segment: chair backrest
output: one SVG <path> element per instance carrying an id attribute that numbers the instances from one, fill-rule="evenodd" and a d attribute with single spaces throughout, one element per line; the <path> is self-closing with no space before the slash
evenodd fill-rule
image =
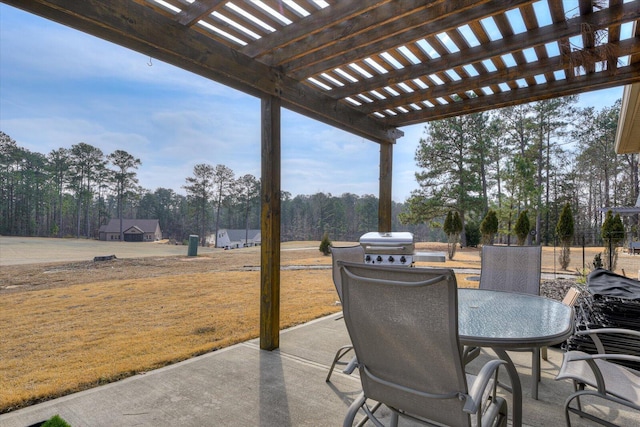
<path id="1" fill-rule="evenodd" d="M 337 247 L 331 246 L 330 249 L 332 257 L 332 267 L 333 281 L 340 300 L 342 301 L 342 281 L 339 268 L 337 262 L 364 263 L 364 259 L 365 253 L 364 248 L 360 245 L 356 246 L 342 247 Z"/>
<path id="2" fill-rule="evenodd" d="M 469 426 L 470 416 L 462 411 L 464 403 L 459 397 L 467 394 L 467 385 L 458 336 L 457 284 L 454 273 L 449 269 L 413 268 L 341 263 L 344 319 L 358 360 L 362 386 L 366 397 L 411 414 L 449 425 Z"/>
<path id="3" fill-rule="evenodd" d="M 487 245 L 482 247 L 480 282 L 480 289 L 500 290 L 528 294 L 539 295 L 540 291 L 541 267 L 541 246 L 499 246 Z"/>

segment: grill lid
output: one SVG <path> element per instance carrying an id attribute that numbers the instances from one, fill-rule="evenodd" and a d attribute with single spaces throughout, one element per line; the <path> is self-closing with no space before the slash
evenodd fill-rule
<path id="1" fill-rule="evenodd" d="M 414 238 L 412 233 L 408 232 L 368 232 L 360 237 L 359 241 L 366 253 L 402 254 L 409 255 L 414 252 Z"/>

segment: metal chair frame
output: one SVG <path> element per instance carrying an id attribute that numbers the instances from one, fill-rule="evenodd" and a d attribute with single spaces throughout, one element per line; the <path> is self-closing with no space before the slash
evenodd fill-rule
<path id="1" fill-rule="evenodd" d="M 539 295 L 541 275 L 541 246 L 498 246 L 488 245 L 482 247 L 481 262 L 481 268 L 479 288 Z M 510 351 L 532 351 L 532 381 L 531 394 L 534 399 L 538 400 L 538 384 L 541 380 L 541 352 L 546 355 L 545 349 L 535 348 L 525 348 L 521 349 L 514 349 Z M 479 355 L 480 349 L 476 347 L 468 347 L 464 349 L 463 358 L 467 364 Z M 510 390 L 508 386 L 503 387 Z"/>
<path id="2" fill-rule="evenodd" d="M 555 380 L 571 379 L 575 390 L 566 400 L 564 405 L 566 425 L 571 426 L 570 414 L 573 413 L 602 425 L 610 427 L 618 427 L 614 424 L 586 411 L 581 403 L 580 399 L 585 396 L 591 396 L 616 403 L 640 412 L 640 371 L 635 370 L 610 361 L 640 362 L 640 356 L 621 354 L 608 354 L 598 335 L 615 334 L 630 336 L 640 341 L 640 331 L 618 328 L 603 328 L 581 331 L 577 331 L 575 335 L 589 335 L 595 343 L 598 354 L 589 354 L 579 351 L 570 351 L 564 354 L 562 366 Z M 628 394 L 621 392 L 623 385 Z M 572 406 L 572 401 L 576 401 L 576 407 Z M 633 377 L 634 381 L 628 379 Z"/>
<path id="3" fill-rule="evenodd" d="M 345 322 L 356 353 L 363 392 L 349 407 L 343 426 L 352 426 L 356 416 L 362 409 L 366 417 L 360 424 L 368 420 L 378 427 L 383 425 L 374 408 L 368 408 L 368 399 L 383 404 L 392 411 L 390 423 L 395 427 L 400 416 L 427 425 L 441 424 L 470 426 L 472 417 L 477 425 L 507 425 L 507 402 L 496 394 L 498 368 L 507 362 L 495 358 L 484 365 L 475 379 L 465 374 L 458 332 L 457 286 L 454 271 L 447 269 L 409 268 L 347 263 L 339 263 L 341 267 L 343 291 L 343 310 Z"/>
<path id="4" fill-rule="evenodd" d="M 364 258 L 365 252 L 361 245 L 344 247 L 338 247 L 330 246 L 332 257 L 332 276 L 335 288 L 339 298 L 340 304 L 342 304 L 342 280 L 337 262 L 343 261 L 364 263 Z M 341 360 L 353 350 L 353 346 L 351 344 L 340 347 L 337 351 L 333 359 L 325 381 L 329 382 L 336 365 L 340 366 L 344 366 L 343 373 L 350 375 L 355 369 L 357 360 L 354 355 L 348 362 Z"/>

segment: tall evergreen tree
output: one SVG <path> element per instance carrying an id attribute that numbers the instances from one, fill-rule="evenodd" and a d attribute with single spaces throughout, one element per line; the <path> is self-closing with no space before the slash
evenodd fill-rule
<path id="1" fill-rule="evenodd" d="M 613 107 L 606 107 L 599 111 L 592 107 L 586 108 L 580 111 L 578 122 L 573 135 L 578 143 L 581 152 L 579 158 L 585 172 L 592 175 L 592 184 L 595 192 L 594 207 L 611 207 L 614 195 L 611 189 L 615 187 L 619 165 L 615 150 L 615 139 L 620 105 L 618 101 Z"/>
<path id="2" fill-rule="evenodd" d="M 70 185 L 76 195 L 77 211 L 77 227 L 76 234 L 79 239 L 81 232 L 82 208 L 84 205 L 85 231 L 85 237 L 91 238 L 90 215 L 90 211 L 92 204 L 92 197 L 94 193 L 94 187 L 96 183 L 96 178 L 100 176 L 100 172 L 105 168 L 106 162 L 103 152 L 98 148 L 83 142 L 71 146 L 71 176 Z"/>
<path id="3" fill-rule="evenodd" d="M 19 166 L 20 160 L 22 156 L 22 149 L 18 147 L 16 141 L 6 134 L 0 131 L 0 226 L 0 233 L 13 235 L 19 234 L 17 226 L 17 219 L 16 215 L 17 211 L 16 188 L 18 182 Z"/>
<path id="4" fill-rule="evenodd" d="M 420 188 L 412 193 L 409 203 L 409 210 L 402 220 L 410 223 L 428 222 L 445 214 L 447 210 L 454 208 L 459 214 L 463 229 L 467 212 L 479 212 L 483 210 L 482 185 L 479 172 L 481 168 L 478 152 L 485 152 L 484 148 L 478 145 L 484 141 L 470 136 L 481 120 L 478 116 L 485 113 L 479 113 L 444 120 L 432 123 L 425 129 L 425 138 L 421 139 L 416 154 L 417 165 L 421 170 L 415 174 Z"/>
<path id="5" fill-rule="evenodd" d="M 512 217 L 514 208 L 518 212 L 524 209 L 530 209 L 537 199 L 537 194 L 540 190 L 535 183 L 536 160 L 535 140 L 533 131 L 532 104 L 525 104 L 501 109 L 496 112 L 501 123 L 501 130 L 503 134 L 501 140 L 506 154 L 503 160 L 503 190 L 506 197 L 510 199 L 508 205 L 503 202 L 501 216 Z"/>
<path id="6" fill-rule="evenodd" d="M 220 216 L 224 199 L 229 196 L 235 182 L 234 173 L 231 169 L 224 165 L 219 164 L 214 168 L 213 181 L 215 187 L 216 219 L 215 223 L 216 243 L 216 248 L 218 243 L 218 235 L 220 220 Z"/>
<path id="7" fill-rule="evenodd" d="M 196 226 L 200 231 L 200 237 L 201 245 L 205 247 L 206 241 L 206 236 L 208 219 L 207 208 L 213 192 L 214 167 L 208 164 L 195 164 L 193 171 L 193 176 L 186 178 L 187 185 L 183 186 L 187 193 L 187 197 L 195 212 L 195 222 Z"/>
<path id="8" fill-rule="evenodd" d="M 562 136 L 566 127 L 574 116 L 575 110 L 573 106 L 577 101 L 577 95 L 539 101 L 533 104 L 531 125 L 533 138 L 535 142 L 536 186 L 536 216 L 535 220 L 536 242 L 541 242 L 543 214 L 544 212 L 544 236 L 547 244 L 549 240 L 549 233 L 550 177 L 553 166 L 552 161 L 552 152 L 559 149 L 558 138 Z"/>
<path id="9" fill-rule="evenodd" d="M 54 185 L 56 198 L 53 202 L 54 210 L 54 216 L 55 232 L 51 232 L 54 236 L 61 237 L 64 230 L 63 199 L 64 190 L 69 178 L 69 170 L 71 162 L 70 157 L 70 150 L 63 148 L 59 148 L 50 152 L 48 157 L 49 163 L 50 178 Z"/>
<path id="10" fill-rule="evenodd" d="M 119 221 L 119 237 L 120 241 L 124 241 L 123 228 L 123 208 L 125 201 L 130 194 L 138 180 L 135 171 L 141 163 L 140 159 L 135 157 L 127 152 L 122 150 L 117 150 L 106 157 L 116 169 L 112 171 L 112 179 L 117 199 L 117 210 Z"/>
<path id="11" fill-rule="evenodd" d="M 250 174 L 246 174 L 238 179 L 235 183 L 236 193 L 244 206 L 244 216 L 245 242 L 248 242 L 248 231 L 250 227 L 249 220 L 249 215 L 252 204 L 259 200 L 260 196 L 260 181 L 254 176 Z"/>

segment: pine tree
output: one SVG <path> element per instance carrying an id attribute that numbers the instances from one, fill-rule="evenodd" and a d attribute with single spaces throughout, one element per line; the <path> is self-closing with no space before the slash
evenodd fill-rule
<path id="1" fill-rule="evenodd" d="M 463 229 L 462 221 L 458 212 L 449 211 L 446 216 L 443 228 L 448 237 L 448 256 L 450 260 L 454 258 L 459 237 L 459 236 Z"/>
<path id="2" fill-rule="evenodd" d="M 136 158 L 127 152 L 122 150 L 117 150 L 106 157 L 115 168 L 111 173 L 111 177 L 114 187 L 117 199 L 117 211 L 120 222 L 119 229 L 119 240 L 124 242 L 123 217 L 124 204 L 128 196 L 130 196 L 133 189 L 138 182 L 137 176 L 134 170 L 138 168 L 141 163 L 140 159 Z"/>
<path id="3" fill-rule="evenodd" d="M 614 215 L 610 209 L 606 214 L 602 229 L 602 236 L 605 245 L 604 260 L 605 268 L 614 271 L 617 263 L 618 254 L 617 247 L 624 238 L 624 228 L 619 214 Z"/>
<path id="4" fill-rule="evenodd" d="M 570 204 L 568 202 L 563 208 L 558 222 L 556 228 L 556 234 L 560 240 L 562 249 L 559 258 L 559 262 L 563 270 L 566 270 L 570 262 L 570 247 L 574 232 L 574 222 Z"/>
<path id="5" fill-rule="evenodd" d="M 520 214 L 515 225 L 514 230 L 517 237 L 517 244 L 521 246 L 525 244 L 528 235 L 530 230 L 530 222 L 528 217 L 527 210 L 523 210 Z"/>
<path id="6" fill-rule="evenodd" d="M 498 231 L 498 220 L 496 212 L 491 208 L 487 213 L 480 226 L 480 231 L 482 235 L 482 245 L 490 245 L 494 243 L 494 239 L 495 235 Z"/>

